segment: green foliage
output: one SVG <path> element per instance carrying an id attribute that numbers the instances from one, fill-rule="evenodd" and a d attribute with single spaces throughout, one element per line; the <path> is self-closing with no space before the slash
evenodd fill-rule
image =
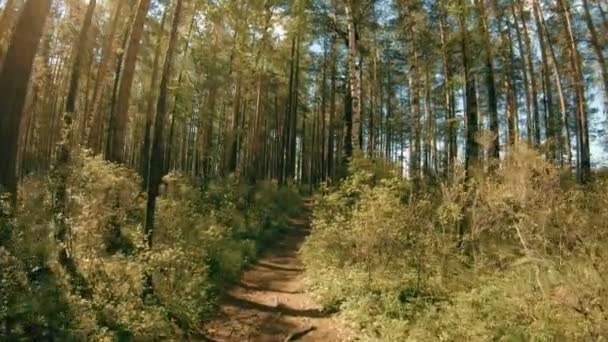
<path id="1" fill-rule="evenodd" d="M 27 178 L 21 188 L 19 207 L 13 220 L 7 220 L 13 232 L 5 246 L 0 249 L 0 340 L 19 340 L 27 337 L 45 340 L 51 337 L 69 341 L 160 340 L 179 339 L 189 332 L 198 331 L 201 323 L 213 315 L 218 297 L 229 281 L 237 279 L 242 269 L 255 258 L 262 244 L 287 226 L 287 219 L 301 204 L 297 193 L 269 182 L 252 187 L 244 186 L 235 179 L 220 180 L 206 187 L 203 191 L 187 178 L 175 173 L 165 177 L 162 194 L 158 200 L 155 230 L 151 248 L 147 246 L 143 233 L 145 198 L 138 186 L 142 182 L 132 170 L 83 154 L 74 159 L 69 182 L 67 219 L 69 230 L 66 244 L 73 269 L 59 262 L 57 245 L 53 237 L 50 198 L 46 180 Z M 152 279 L 153 299 L 146 298 L 147 278 Z"/>
<path id="2" fill-rule="evenodd" d="M 602 340 L 603 332 L 607 331 L 608 283 L 605 275 L 608 270 L 606 238 L 608 227 L 606 213 L 608 182 L 601 180 L 583 189 L 575 187 L 552 165 L 527 147 L 517 146 L 509 158 L 495 171 L 486 175 L 480 173 L 466 185 L 462 176 L 439 187 L 413 192 L 408 184 L 396 177 L 377 180 L 366 164 L 346 179 L 337 189 L 318 199 L 315 208 L 312 233 L 302 249 L 312 293 L 329 309 L 342 309 L 346 318 L 358 324 L 369 340 L 390 341 L 511 341 Z"/>

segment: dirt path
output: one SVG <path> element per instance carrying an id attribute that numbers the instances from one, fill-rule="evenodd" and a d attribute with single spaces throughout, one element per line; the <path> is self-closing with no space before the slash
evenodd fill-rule
<path id="1" fill-rule="evenodd" d="M 221 305 L 220 317 L 206 325 L 208 336 L 212 341 L 222 342 L 227 341 L 244 342 L 248 341 L 257 342 L 310 341 L 334 342 L 352 341 L 346 329 L 331 315 L 324 314 L 304 290 L 303 268 L 297 253 L 309 230 L 309 206 L 302 218 L 292 221 L 292 228 L 277 238 L 277 242 L 254 264 L 244 273 L 239 284 L 229 290 Z"/>

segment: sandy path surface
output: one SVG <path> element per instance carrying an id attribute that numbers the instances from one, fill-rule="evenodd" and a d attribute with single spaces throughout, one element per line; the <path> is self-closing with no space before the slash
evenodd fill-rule
<path id="1" fill-rule="evenodd" d="M 322 312 L 320 307 L 305 293 L 304 270 L 298 256 L 298 251 L 309 231 L 310 204 L 301 218 L 292 220 L 291 228 L 285 233 L 278 236 L 276 242 L 243 275 L 239 283 L 230 290 L 222 301 L 219 317 L 205 326 L 210 340 L 219 342 L 230 341 L 240 342 L 311 341 L 325 341 L 330 342 L 353 341 L 349 332 L 332 316 Z"/>

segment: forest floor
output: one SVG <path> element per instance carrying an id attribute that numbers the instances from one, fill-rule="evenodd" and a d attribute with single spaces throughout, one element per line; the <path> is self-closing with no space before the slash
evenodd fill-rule
<path id="1" fill-rule="evenodd" d="M 244 272 L 239 283 L 232 287 L 221 302 L 219 317 L 205 326 L 210 341 L 261 342 L 312 341 L 334 342 L 354 341 L 353 335 L 335 316 L 323 312 L 321 307 L 313 301 L 309 294 L 305 293 L 305 285 L 304 270 L 298 256 L 298 252 L 310 229 L 309 220 L 311 205 L 307 200 L 305 210 L 301 217 L 291 220 L 291 227 L 284 233 L 278 236 L 276 241 L 261 257 Z"/>

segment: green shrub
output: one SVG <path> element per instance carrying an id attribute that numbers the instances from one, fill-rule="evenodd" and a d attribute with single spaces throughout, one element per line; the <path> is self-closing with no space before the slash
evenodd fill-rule
<path id="1" fill-rule="evenodd" d="M 395 174 L 378 176 L 383 169 L 354 160 L 350 175 L 339 186 L 318 199 L 314 210 L 313 229 L 302 250 L 312 293 L 329 309 L 342 309 L 345 317 L 359 325 L 368 339 L 382 341 L 509 341 L 602 340 L 604 331 L 608 331 L 608 283 L 605 275 L 608 270 L 607 233 L 608 182 L 600 180 L 584 188 L 575 186 L 540 155 L 524 146 L 516 146 L 510 157 L 491 173 L 477 172 L 467 185 L 461 171 L 454 180 L 439 187 L 429 184 L 415 191 Z"/>
<path id="2" fill-rule="evenodd" d="M 66 246 L 71 260 L 71 267 L 60 264 L 57 257 L 59 249 L 53 237 L 51 206 L 47 179 L 27 178 L 20 189 L 19 204 L 13 220 L 2 214 L 2 224 L 9 233 L 0 245 L 0 321 L 0 340 L 18 340 L 28 338 L 47 340 L 53 338 L 65 341 L 126 341 L 181 340 L 188 332 L 200 330 L 200 324 L 212 316 L 219 296 L 230 281 L 236 280 L 245 266 L 255 259 L 262 245 L 287 225 L 289 216 L 296 213 L 301 203 L 298 194 L 290 189 L 280 189 L 274 182 L 263 182 L 254 187 L 244 185 L 235 178 L 219 179 L 203 189 L 186 177 L 173 173 L 164 178 L 162 192 L 158 199 L 152 247 L 148 248 L 143 232 L 145 197 L 139 187 L 141 180 L 135 172 L 83 153 L 74 157 L 69 178 L 67 219 L 69 230 Z M 152 280 L 153 296 L 148 296 L 148 279 Z"/>

